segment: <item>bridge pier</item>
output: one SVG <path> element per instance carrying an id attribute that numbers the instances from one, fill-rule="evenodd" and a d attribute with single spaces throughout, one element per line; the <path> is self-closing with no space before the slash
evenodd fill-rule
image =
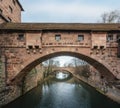
<path id="1" fill-rule="evenodd" d="M 21 95 L 21 88 L 17 85 L 8 85 L 7 82 L 7 65 L 6 67 L 7 63 L 6 58 L 5 56 L 1 54 L 0 59 L 0 106 L 3 105 L 4 105 L 12 101 Z"/>

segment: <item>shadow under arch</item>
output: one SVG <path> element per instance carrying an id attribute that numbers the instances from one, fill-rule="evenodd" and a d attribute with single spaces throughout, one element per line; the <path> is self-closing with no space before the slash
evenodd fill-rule
<path id="1" fill-rule="evenodd" d="M 105 78 L 110 81 L 115 79 L 115 77 L 112 73 L 110 69 L 103 64 L 96 60 L 88 56 L 84 55 L 80 53 L 69 51 L 61 51 L 57 52 L 54 52 L 47 54 L 43 56 L 41 56 L 38 58 L 34 60 L 22 69 L 21 70 L 14 78 L 14 79 L 11 80 L 11 83 L 16 83 L 21 81 L 23 77 L 27 75 L 27 73 L 29 73 L 32 68 L 33 68 L 44 61 L 54 57 L 63 56 L 70 56 L 75 57 L 79 59 L 81 59 L 87 62 L 95 68 L 103 75 L 104 75 Z"/>

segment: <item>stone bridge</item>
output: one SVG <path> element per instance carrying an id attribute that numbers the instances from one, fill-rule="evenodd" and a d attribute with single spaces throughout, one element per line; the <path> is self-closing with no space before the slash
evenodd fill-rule
<path id="1" fill-rule="evenodd" d="M 53 57 L 62 56 L 66 55 L 76 57 L 83 60 L 87 62 L 99 71 L 100 75 L 105 77 L 108 82 L 113 81 L 120 80 L 120 24 L 98 24 L 66 23 L 21 23 L 21 11 L 23 11 L 22 5 L 20 4 L 19 0 L 14 1 L 10 0 L 3 0 L 0 4 L 0 83 L 1 81 L 0 88 L 0 104 L 5 104 L 13 100 L 21 95 L 22 88 L 25 77 L 29 74 L 31 70 L 37 66 L 42 62 Z M 15 14 L 11 14 L 12 11 Z M 74 72 L 69 70 L 68 70 L 70 72 Z M 14 6 L 15 4 L 16 2 L 16 6 Z"/>
<path id="2" fill-rule="evenodd" d="M 60 72 L 58 71 L 64 72 L 68 72 L 74 75 L 75 73 L 75 68 L 73 67 L 56 67 L 52 69 L 53 74 L 55 72 Z"/>
<path id="3" fill-rule="evenodd" d="M 114 78 L 120 79 L 120 67 L 119 69 L 120 61 L 120 50 L 119 46 L 120 33 L 119 24 L 38 24 L 14 23 L 4 23 L 0 25 L 0 50 L 1 60 L 3 64 L 3 69 L 5 74 L 6 82 L 7 83 L 9 84 L 13 82 L 20 82 L 25 75 L 34 67 L 40 63 L 50 58 L 65 55 L 73 56 L 86 61 L 94 67 L 109 80 L 111 80 L 116 79 Z"/>
<path id="4" fill-rule="evenodd" d="M 84 60 L 91 64 L 103 74 L 107 77 L 112 78 L 114 77 L 119 78 L 120 76 L 119 64 L 120 60 L 117 56 L 118 52 L 117 50 L 118 48 L 118 44 L 115 40 L 117 40 L 118 36 L 119 28 L 117 32 L 113 31 L 118 25 L 112 25 L 108 24 L 108 25 L 89 25 L 90 27 L 87 25 L 75 24 L 77 25 L 71 24 L 15 24 L 7 23 L 2 25 L 1 26 L 1 33 L 0 38 L 1 38 L 0 42 L 1 50 L 1 56 L 4 60 L 5 64 L 5 68 L 6 78 L 7 83 L 11 83 L 9 82 L 14 81 L 16 82 L 18 80 L 20 81 L 25 74 L 31 70 L 35 66 L 43 61 L 52 57 L 63 55 L 68 55 L 76 57 Z M 113 30 L 112 31 L 114 33 L 108 33 L 110 32 L 109 28 L 113 26 Z M 108 27 L 105 32 L 105 30 L 106 26 Z M 112 40 L 111 39 L 112 36 L 114 40 Z M 108 36 L 108 41 L 107 38 L 107 34 Z M 73 27 L 75 26 L 76 28 Z M 98 29 L 97 31 L 95 30 Z M 114 35 L 116 34 L 117 36 Z"/>
<path id="5" fill-rule="evenodd" d="M 5 77 L 5 84 L 8 85 L 19 85 L 22 81 L 25 76 L 30 72 L 30 70 L 42 62 L 53 57 L 61 56 L 65 56 L 66 55 L 76 57 L 83 60 L 87 62 L 95 68 L 105 77 L 107 81 L 113 81 L 116 79 L 120 79 L 120 67 L 119 69 L 120 63 L 120 24 L 72 24 L 44 23 L 28 23 L 30 24 L 24 23 L 4 23 L 0 24 L 0 62 L 1 62 L 0 66 L 2 70 L 2 74 L 0 74 L 4 79 Z"/>

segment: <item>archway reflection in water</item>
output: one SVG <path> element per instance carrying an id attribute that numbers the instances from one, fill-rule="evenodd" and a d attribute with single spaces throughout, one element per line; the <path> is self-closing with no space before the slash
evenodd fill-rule
<path id="1" fill-rule="evenodd" d="M 58 79 L 62 80 L 63 79 L 67 79 L 70 75 L 70 73 L 66 72 L 65 73 L 60 71 L 56 73 L 55 77 Z"/>
<path id="2" fill-rule="evenodd" d="M 28 93 L 21 97 L 15 101 L 7 105 L 5 108 L 120 108 L 120 106 L 116 103 L 115 103 L 109 99 L 99 93 L 91 87 L 79 81 L 74 78 L 72 78 L 68 80 L 65 82 L 60 82 L 55 79 L 53 77 L 44 82 L 45 83 L 41 86 L 39 86 Z"/>

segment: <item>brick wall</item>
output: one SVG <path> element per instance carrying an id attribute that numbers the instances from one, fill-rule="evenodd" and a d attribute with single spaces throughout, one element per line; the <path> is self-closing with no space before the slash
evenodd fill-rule
<path id="1" fill-rule="evenodd" d="M 111 80 L 111 74 L 108 74 L 108 70 L 106 73 L 106 69 L 100 64 L 102 64 L 108 68 L 114 75 L 120 79 L 120 67 L 119 69 L 120 60 L 117 56 L 117 46 L 113 46 L 117 44 L 118 43 L 112 42 L 114 43 L 108 42 L 102 43 L 107 46 L 106 47 L 103 54 L 102 54 L 100 50 L 96 49 L 91 49 L 92 43 L 93 42 L 91 38 L 93 35 L 95 38 L 97 42 L 97 37 L 102 36 L 102 33 L 100 36 L 99 34 L 91 35 L 92 34 L 87 32 L 85 33 L 76 31 L 76 32 L 67 31 L 60 32 L 54 31 L 50 32 L 42 31 L 44 32 L 26 31 L 27 32 L 17 31 L 12 32 L 7 31 L 3 32 L 1 30 L 0 37 L 0 48 L 1 46 L 0 52 L 4 54 L 0 54 L 4 56 L 5 53 L 6 57 L 6 64 L 7 84 L 11 84 L 8 82 L 12 80 L 16 81 L 16 84 L 21 81 L 24 76 L 28 73 L 30 69 L 34 68 L 39 63 L 44 60 L 51 57 L 57 55 L 48 55 L 51 54 L 59 54 L 55 52 L 61 52 L 65 51 L 70 52 L 74 52 L 80 54 L 75 56 L 89 62 L 90 63 L 110 80 Z M 37 85 L 38 80 L 35 80 L 43 77 L 40 76 L 39 78 L 37 77 L 41 74 L 36 74 L 32 76 L 30 76 L 30 73 L 26 79 L 26 90 L 30 90 L 32 88 Z M 16 90 L 18 89 L 20 90 L 18 86 L 15 85 L 16 89 L 12 89 L 15 87 L 12 87 L 6 96 L 6 97 L 14 90 L 15 94 L 16 92 L 16 97 L 20 95 L 20 91 L 18 94 Z M 55 39 L 55 35 L 57 34 L 61 35 L 61 40 L 57 41 Z M 78 35 L 84 35 L 84 40 L 82 41 L 78 41 Z M 25 49 L 30 45 L 32 45 L 33 49 Z M 35 45 L 40 45 L 40 48 L 34 48 Z M 41 47 L 42 51 L 41 53 L 37 52 Z M 102 41 L 98 41 L 100 47 Z M 28 54 L 27 50 L 31 50 L 30 54 L 29 52 Z M 115 37 L 116 39 L 116 33 L 113 33 Z M 36 49 L 36 53 L 32 51 Z M 107 33 L 106 35 L 104 34 L 105 40 Z M 24 68 L 23 72 L 20 71 Z M 5 100 L 2 101 L 3 97 L 0 101 L 2 102 Z M 38 57 L 40 61 L 38 63 Z M 85 55 L 86 56 L 81 56 L 81 55 Z M 95 78 L 98 79 L 99 75 L 98 77 Z M 4 78 L 3 81 L 1 82 L 4 82 Z M 72 45 L 70 44 L 73 43 Z M 92 52 L 91 54 L 89 53 Z M 93 60 L 95 59 L 96 61 Z M 33 83 L 30 82 L 32 81 Z M 33 86 L 30 85 L 32 84 Z"/>
<path id="2" fill-rule="evenodd" d="M 10 49 L 6 48 L 4 48 L 4 52 L 7 57 L 8 64 L 7 62 L 6 66 L 8 67 L 6 71 L 10 71 L 9 72 L 7 75 L 8 78 L 12 76 L 17 72 L 12 70 L 14 69 L 13 68 L 19 63 L 23 63 L 22 62 L 21 60 L 23 59 L 20 60 L 21 56 L 21 53 L 17 53 L 20 51 L 21 52 L 23 52 L 22 50 L 27 48 L 25 48 L 25 43 L 24 34 L 23 37 L 19 37 L 20 34 L 20 36 L 23 34 L 19 33 L 11 33 L 13 34 L 9 33 L 11 34 L 7 33 L 3 33 L 5 34 L 1 34 L 0 37 L 0 46 L 3 47 L 1 46 L 11 47 Z M 17 47 L 21 49 L 21 50 L 22 51 L 18 50 Z M 20 55 L 16 55 L 16 54 L 20 54 Z M 9 39 L 8 37 L 9 35 Z M 12 61 L 12 65 L 11 63 Z"/>
<path id="3" fill-rule="evenodd" d="M 106 33 L 102 32 L 104 33 L 92 33 L 92 38 L 91 36 L 92 44 L 92 48 L 97 47 L 99 50 L 101 46 L 102 47 L 105 49 L 106 47 Z"/>
<path id="4" fill-rule="evenodd" d="M 11 21 L 14 22 L 21 22 L 21 9 L 19 5 L 16 0 L 0 0 L 0 14 L 11 22 Z M 1 16 L 0 18 L 0 24 L 2 21 Z"/>
<path id="5" fill-rule="evenodd" d="M 69 45 L 67 46 L 71 45 L 70 46 L 74 45 L 75 46 L 76 45 L 77 47 L 77 45 L 85 47 L 90 47 L 90 33 L 80 32 L 62 32 L 58 31 L 60 32 L 44 32 L 42 38 L 42 44 L 44 45 L 48 45 L 53 46 L 51 45 L 56 46 L 62 46 L 60 45 L 64 46 Z M 60 37 L 62 38 L 58 41 L 55 40 L 55 36 L 58 35 L 62 36 Z M 84 39 L 80 41 L 79 39 L 78 41 L 78 37 L 79 35 L 84 36 Z"/>
<path id="6" fill-rule="evenodd" d="M 0 24 L 5 22 L 2 18 L 1 16 L 0 19 Z"/>
<path id="7" fill-rule="evenodd" d="M 33 48 L 38 47 L 38 49 L 41 48 L 41 33 L 40 32 L 36 33 L 35 32 L 33 33 L 26 33 L 26 48 L 29 48 L 31 45 Z"/>

